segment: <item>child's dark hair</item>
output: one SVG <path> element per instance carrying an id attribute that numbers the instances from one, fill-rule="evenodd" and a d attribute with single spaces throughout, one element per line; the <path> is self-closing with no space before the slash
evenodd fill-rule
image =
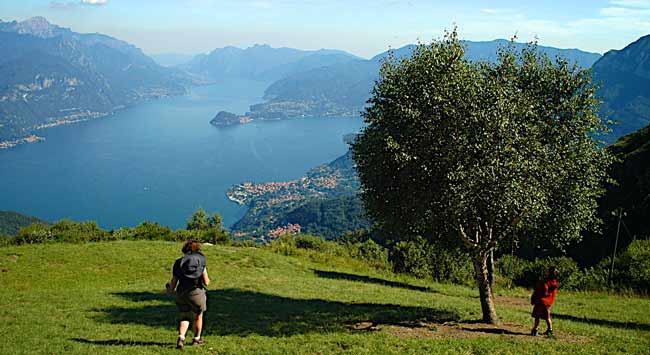
<path id="1" fill-rule="evenodd" d="M 554 266 L 550 266 L 552 267 L 549 267 L 547 274 L 548 279 L 551 280 L 556 280 L 557 277 L 559 273 L 556 267 Z"/>
<path id="2" fill-rule="evenodd" d="M 191 252 L 199 252 L 201 249 L 201 243 L 195 240 L 187 240 L 183 247 L 181 251 L 185 254 Z"/>

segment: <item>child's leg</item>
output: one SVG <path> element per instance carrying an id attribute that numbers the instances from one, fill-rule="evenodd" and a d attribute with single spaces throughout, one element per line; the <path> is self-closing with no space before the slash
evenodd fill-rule
<path id="1" fill-rule="evenodd" d="M 553 332 L 552 331 L 553 327 L 552 326 L 552 322 L 550 312 L 547 318 L 546 317 L 547 331 Z"/>

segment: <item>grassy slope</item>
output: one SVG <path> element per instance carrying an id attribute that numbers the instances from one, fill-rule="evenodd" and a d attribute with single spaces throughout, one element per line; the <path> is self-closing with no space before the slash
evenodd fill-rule
<path id="1" fill-rule="evenodd" d="M 557 338 L 524 336 L 530 324 L 527 290 L 500 290 L 498 310 L 511 334 L 494 334 L 494 328 L 483 329 L 470 322 L 481 317 L 476 291 L 465 287 L 437 284 L 374 271 L 355 261 L 305 253 L 298 257 L 285 257 L 266 250 L 223 247 L 206 247 L 209 270 L 215 284 L 210 286 L 206 338 L 208 345 L 202 348 L 186 347 L 186 353 L 320 354 L 341 353 L 351 354 L 500 353 L 576 354 L 585 353 L 645 353 L 650 347 L 650 300 L 597 294 L 577 294 L 561 291 L 555 306 Z M 169 276 L 170 265 L 178 255 L 180 244 L 161 242 L 115 242 L 78 245 L 58 244 L 0 248 L 0 268 L 7 270 L 0 274 L 0 353 L 54 353 L 139 354 L 173 353 L 176 310 L 172 298 L 159 293 Z M 368 328 L 372 321 L 374 331 L 353 328 Z"/>

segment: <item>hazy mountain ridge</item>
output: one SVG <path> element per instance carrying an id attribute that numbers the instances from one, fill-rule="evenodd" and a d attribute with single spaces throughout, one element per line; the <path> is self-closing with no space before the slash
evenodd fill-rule
<path id="1" fill-rule="evenodd" d="M 148 98 L 181 94 L 185 93 L 184 84 L 191 83 L 191 78 L 178 70 L 161 67 L 136 47 L 126 42 L 102 34 L 79 34 L 49 23 L 43 18 L 34 18 L 21 22 L 0 22 L 0 141 L 1 147 L 12 146 L 7 141 L 15 140 L 37 132 L 41 128 L 104 116 L 120 108 L 131 105 Z"/>
<path id="2" fill-rule="evenodd" d="M 213 80 L 236 77 L 264 81 L 273 81 L 294 73 L 334 64 L 347 62 L 359 58 L 343 51 L 323 49 L 315 51 L 307 51 L 284 47 L 280 48 L 274 48 L 267 45 L 257 45 L 244 49 L 232 46 L 216 49 L 209 53 L 197 55 L 189 63 L 179 66 L 193 74 L 200 75 Z"/>
<path id="3" fill-rule="evenodd" d="M 416 45 L 407 45 L 400 48 L 382 53 L 368 60 L 358 60 L 335 64 L 306 71 L 299 72 L 272 83 L 266 91 L 265 96 L 266 102 L 251 107 L 252 116 L 264 116 L 277 114 L 278 107 L 304 107 L 304 111 L 292 112 L 295 116 L 335 116 L 356 115 L 362 110 L 375 82 L 378 78 L 380 68 L 384 60 L 391 54 L 396 58 L 409 57 Z M 492 41 L 483 42 L 463 41 L 466 47 L 466 59 L 474 61 L 484 60 L 493 62 L 498 58 L 497 48 L 509 45 L 510 41 L 500 39 Z M 600 58 L 600 54 L 586 52 L 575 49 L 561 49 L 544 46 L 537 46 L 540 50 L 553 58 L 560 56 L 583 68 L 589 67 Z M 514 47 L 519 50 L 528 45 L 524 43 L 513 43 Z"/>

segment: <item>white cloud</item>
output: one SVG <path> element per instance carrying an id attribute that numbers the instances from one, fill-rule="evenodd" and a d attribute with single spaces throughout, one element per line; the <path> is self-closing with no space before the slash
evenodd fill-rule
<path id="1" fill-rule="evenodd" d="M 71 2 L 51 1 L 49 4 L 50 9 L 66 10 L 76 6 L 76 3 Z"/>
<path id="2" fill-rule="evenodd" d="M 49 8 L 57 10 L 68 10 L 73 9 L 80 5 L 97 6 L 103 6 L 108 4 L 108 0 L 78 0 L 76 1 L 50 1 Z"/>
<path id="3" fill-rule="evenodd" d="M 601 9 L 600 14 L 607 17 L 641 17 L 650 18 L 650 9 L 633 8 L 621 7 L 608 7 Z"/>
<path id="4" fill-rule="evenodd" d="M 108 4 L 108 0 L 81 0 L 81 4 L 88 5 L 99 6 L 106 5 Z"/>
<path id="5" fill-rule="evenodd" d="M 623 7 L 642 8 L 650 8 L 650 0 L 611 0 L 610 4 Z"/>
<path id="6" fill-rule="evenodd" d="M 480 10 L 481 12 L 490 15 L 499 15 L 514 14 L 518 13 L 514 10 L 510 9 L 489 8 L 488 8 L 484 8 Z"/>

